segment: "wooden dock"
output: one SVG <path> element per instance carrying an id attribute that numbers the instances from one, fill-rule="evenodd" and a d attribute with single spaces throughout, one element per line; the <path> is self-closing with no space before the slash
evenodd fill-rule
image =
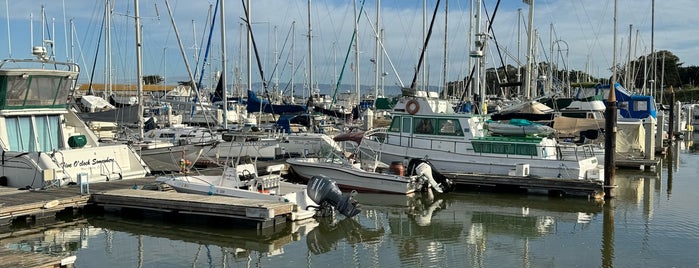
<path id="1" fill-rule="evenodd" d="M 230 218 L 235 219 L 243 226 L 253 226 L 259 229 L 278 224 L 291 216 L 293 204 L 217 196 L 198 195 L 159 191 L 158 183 L 153 176 L 140 179 L 122 180 L 89 184 L 89 194 L 84 187 L 82 195 L 79 185 L 70 185 L 58 188 L 27 190 L 19 190 L 12 188 L 0 187 L 0 231 L 9 229 L 15 224 L 34 225 L 38 222 L 55 221 L 58 214 L 63 213 L 73 215 L 80 213 L 87 207 L 127 209 L 139 209 L 164 212 L 170 214 L 186 214 Z"/>
<path id="2" fill-rule="evenodd" d="M 255 225 L 259 229 L 270 227 L 287 221 L 287 215 L 292 213 L 294 205 L 290 203 L 286 203 L 211 195 L 186 194 L 184 193 L 143 190 L 122 189 L 92 194 L 90 202 L 98 206 L 122 209 L 133 209 L 157 211 L 166 213 L 199 215 L 230 218 L 240 220 L 244 220 Z"/>
<path id="3" fill-rule="evenodd" d="M 646 159 L 615 159 L 615 166 L 618 168 L 622 168 L 639 169 L 645 171 L 654 171 L 660 164 L 660 160 L 656 158 L 656 159 L 652 160 Z"/>
<path id="4" fill-rule="evenodd" d="M 603 183 L 599 182 L 580 180 L 549 178 L 538 178 L 518 176 L 489 175 L 481 174 L 446 173 L 443 175 L 452 180 L 457 186 L 467 186 L 484 187 L 496 189 L 519 190 L 534 193 L 545 193 L 551 195 L 561 195 L 582 196 L 593 199 L 604 199 Z"/>

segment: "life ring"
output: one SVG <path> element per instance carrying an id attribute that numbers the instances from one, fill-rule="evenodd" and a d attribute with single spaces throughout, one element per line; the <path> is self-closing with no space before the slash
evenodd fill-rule
<path id="1" fill-rule="evenodd" d="M 409 100 L 406 104 L 406 110 L 409 114 L 413 115 L 417 113 L 419 111 L 420 107 L 419 103 L 416 100 L 412 99 L 413 100 Z"/>

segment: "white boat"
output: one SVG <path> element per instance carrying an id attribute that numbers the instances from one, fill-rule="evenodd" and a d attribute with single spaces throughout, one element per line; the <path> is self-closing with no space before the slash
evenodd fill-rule
<path id="1" fill-rule="evenodd" d="M 390 172 L 386 169 L 387 165 L 379 166 L 375 165 L 369 166 L 351 162 L 346 158 L 332 153 L 330 156 L 323 157 L 293 158 L 287 159 L 287 163 L 296 174 L 305 179 L 321 174 L 335 180 L 339 187 L 346 190 L 355 190 L 359 192 L 391 193 L 396 194 L 410 194 L 431 187 L 435 189 L 439 192 L 444 192 L 451 189 L 451 183 L 443 177 L 439 177 L 436 181 L 432 174 L 432 170 L 428 162 L 423 162 L 420 168 L 412 168 L 420 171 L 420 173 L 407 175 Z M 441 178 L 440 182 L 437 181 Z M 402 162 L 400 164 L 402 168 Z"/>
<path id="2" fill-rule="evenodd" d="M 310 218 L 315 215 L 315 207 L 319 206 L 306 194 L 306 185 L 295 184 L 282 181 L 280 172 L 284 166 L 283 164 L 269 166 L 267 169 L 268 175 L 258 176 L 256 166 L 252 164 L 239 164 L 234 167 L 226 166 L 221 175 L 191 175 L 185 174 L 173 176 L 161 176 L 155 180 L 165 183 L 173 188 L 178 192 L 211 195 L 219 195 L 232 197 L 282 202 L 290 202 L 296 205 L 292 216 L 292 220 L 300 220 Z"/>
<path id="3" fill-rule="evenodd" d="M 223 141 L 204 151 L 204 156 L 214 159 L 232 159 L 242 156 L 248 156 L 260 160 L 271 160 L 286 156 L 305 156 L 311 154 L 319 154 L 326 151 L 341 151 L 341 147 L 329 136 L 325 134 L 315 133 L 292 133 L 270 132 L 240 132 L 236 133 L 224 134 Z"/>
<path id="4" fill-rule="evenodd" d="M 41 60 L 5 60 L 0 65 L 0 90 L 3 94 L 0 100 L 0 146 L 3 151 L 0 163 L 3 173 L 0 179 L 0 185 L 13 187 L 36 188 L 65 185 L 71 182 L 89 183 L 120 179 L 142 178 L 148 173 L 148 169 L 139 156 L 125 144 L 100 144 L 97 137 L 84 122 L 68 107 L 67 102 L 80 72 L 77 64 L 52 62 L 48 61 L 40 48 L 34 48 Z"/>
<path id="5" fill-rule="evenodd" d="M 377 160 L 375 153 L 360 150 L 357 146 L 353 153 L 346 153 L 342 155 L 330 152 L 324 156 L 312 157 L 291 158 L 286 161 L 295 174 L 304 179 L 308 179 L 319 174 L 324 175 L 334 180 L 341 189 L 365 192 L 403 194 L 409 194 L 431 188 L 440 193 L 453 190 L 452 182 L 434 170 L 428 160 L 416 159 L 411 160 L 406 171 L 403 162 L 392 163 L 391 166 Z M 362 132 L 340 134 L 333 139 L 337 141 L 350 141 L 361 142 Z"/>
<path id="6" fill-rule="evenodd" d="M 453 111 L 449 102 L 427 94 L 423 91 L 417 91 L 415 95 L 402 97 L 394 107 L 391 125 L 386 129 L 377 129 L 367 132 L 360 146 L 380 153 L 380 161 L 386 162 L 403 161 L 407 158 L 426 158 L 442 173 L 463 173 L 524 176 L 587 180 L 602 180 L 603 168 L 595 157 L 581 157 L 571 160 L 564 160 L 558 155 L 557 140 L 547 137 L 500 137 L 488 135 L 484 127 L 488 117 L 483 115 L 458 114 Z"/>
<path id="7" fill-rule="evenodd" d="M 536 123 L 523 119 L 511 119 L 507 122 L 487 120 L 484 127 L 494 135 L 517 136 L 530 136 L 528 135 L 546 136 L 555 133 L 555 129 L 541 124 Z"/>

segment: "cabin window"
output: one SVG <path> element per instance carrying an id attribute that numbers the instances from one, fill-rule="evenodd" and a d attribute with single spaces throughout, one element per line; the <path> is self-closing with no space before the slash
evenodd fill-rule
<path id="1" fill-rule="evenodd" d="M 434 125 L 436 125 L 432 122 L 437 120 L 429 118 L 428 118 L 417 118 L 415 119 L 416 123 L 414 133 L 419 134 L 434 134 Z"/>
<path id="2" fill-rule="evenodd" d="M 648 111 L 647 106 L 648 106 L 646 101 L 635 101 L 634 104 L 635 111 Z"/>
<path id="3" fill-rule="evenodd" d="M 21 107 L 25 106 L 32 107 L 64 107 L 67 103 L 67 99 L 70 93 L 71 81 L 69 77 L 57 76 L 24 75 L 20 76 L 14 76 L 6 77 L 6 90 L 4 107 Z"/>
<path id="4" fill-rule="evenodd" d="M 463 134 L 459 121 L 454 119 L 440 119 L 438 120 L 439 130 L 439 135 L 457 136 L 463 136 Z"/>
<path id="5" fill-rule="evenodd" d="M 53 77 L 32 76 L 27 94 L 27 97 L 25 105 L 32 106 L 46 106 L 55 105 L 54 101 L 56 100 L 56 90 L 59 89 L 60 84 L 61 80 Z"/>
<path id="6" fill-rule="evenodd" d="M 47 152 L 61 148 L 59 147 L 59 116 L 56 115 L 52 116 L 37 116 L 7 117 L 5 120 L 7 126 L 7 130 L 9 142 L 10 151 L 29 152 L 34 152 L 38 151 Z"/>
<path id="7" fill-rule="evenodd" d="M 401 117 L 399 116 L 395 116 L 392 121 L 388 131 L 391 132 L 400 132 L 401 128 L 400 129 Z"/>
<path id="8" fill-rule="evenodd" d="M 411 132 L 411 118 L 405 117 L 402 120 L 402 132 L 409 133 Z"/>
<path id="9" fill-rule="evenodd" d="M 6 104 L 9 106 L 20 106 L 24 105 L 24 101 L 25 99 L 28 86 L 28 78 L 18 76 L 16 77 L 7 77 L 7 83 Z"/>

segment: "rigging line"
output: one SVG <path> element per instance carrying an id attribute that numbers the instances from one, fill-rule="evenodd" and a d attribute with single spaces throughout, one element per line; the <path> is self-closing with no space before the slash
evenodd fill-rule
<path id="1" fill-rule="evenodd" d="M 438 9 L 441 0 L 437 0 L 437 2 L 434 10 L 433 15 L 423 46 L 418 62 L 418 64 L 413 77 L 410 88 L 412 90 L 416 89 L 417 78 L 423 61 L 424 57 L 430 38 L 432 34 L 433 26 L 436 19 L 436 16 Z"/>
<path id="2" fill-rule="evenodd" d="M 100 31 L 98 37 L 97 49 L 96 50 L 94 59 L 90 76 L 89 84 L 88 89 L 88 95 L 93 95 L 94 93 L 92 89 L 93 82 L 97 61 L 97 57 L 99 53 L 100 45 L 102 39 L 102 35 L 104 28 L 105 27 L 100 27 Z M 103 16 L 102 25 L 104 25 L 106 16 Z"/>
<path id="3" fill-rule="evenodd" d="M 263 86 L 264 92 L 269 102 L 270 108 L 272 112 L 272 117 L 275 122 L 277 121 L 276 115 L 274 114 L 274 110 L 270 96 L 268 91 L 268 87 L 267 82 L 265 79 L 264 73 L 260 59 L 259 54 L 256 43 L 248 16 L 248 9 L 245 4 L 245 0 L 241 0 L 246 17 L 247 18 L 241 18 L 245 23 L 249 32 L 253 46 L 254 51 L 256 60 L 258 64 L 258 70 L 260 74 Z M 261 107 L 263 106 L 263 103 L 260 103 Z"/>
<path id="4" fill-rule="evenodd" d="M 470 73 L 468 77 L 465 90 L 464 90 L 460 99 L 462 100 L 464 99 L 472 81 L 476 66 L 474 64 L 471 69 Z M 499 7 L 501 0 L 498 0 L 498 1 L 494 10 L 493 16 L 489 19 L 488 24 L 487 32 L 490 32 L 494 21 L 495 16 Z M 480 51 L 481 50 L 483 49 L 485 45 L 480 47 Z"/>
<path id="5" fill-rule="evenodd" d="M 356 29 L 353 33 L 349 43 L 348 49 L 346 53 L 344 62 L 339 75 L 338 80 L 335 87 L 332 99 L 332 101 L 329 108 L 332 109 L 336 99 L 337 93 L 338 90 L 341 83 L 342 79 L 352 47 L 352 45 L 355 39 L 357 33 Z M 357 20 L 358 23 L 362 15 L 365 0 L 362 0 L 359 13 Z M 357 84 L 360 81 L 356 81 Z"/>
<path id="6" fill-rule="evenodd" d="M 390 57 L 387 52 L 383 42 L 383 40 L 379 39 L 379 44 L 383 53 L 382 55 L 385 55 L 386 59 L 387 60 L 395 75 L 398 80 L 399 84 L 400 87 L 404 87 L 404 84 L 397 71 Z M 364 15 L 365 14 L 367 19 L 370 23 L 367 24 L 372 28 L 374 35 L 378 35 L 377 31 L 369 17 L 366 13 L 366 11 L 364 11 Z"/>
<path id="7" fill-rule="evenodd" d="M 284 42 L 282 46 L 281 51 L 278 51 L 278 54 L 282 54 L 283 53 L 285 49 L 291 34 L 291 27 L 290 27 Z M 273 80 L 272 79 L 277 72 L 279 64 L 279 57 L 275 55 L 276 59 L 275 58 L 276 62 L 273 69 L 271 74 L 270 75 L 269 80 Z M 289 56 L 290 55 L 287 55 L 287 60 Z M 286 65 L 287 64 L 284 64 L 284 68 Z"/>
<path id="8" fill-rule="evenodd" d="M 503 56 L 497 41 L 494 30 L 491 27 L 489 30 L 493 39 L 500 61 L 501 66 L 503 66 L 505 77 L 505 83 L 509 82 L 509 76 L 508 69 L 504 62 Z M 486 14 L 486 17 L 489 17 L 487 6 L 484 5 L 484 10 Z M 495 16 L 498 9 L 497 5 L 494 11 L 493 17 Z M 498 79 L 498 83 L 500 83 L 500 79 Z M 496 68 L 496 72 L 497 74 L 497 70 Z M 498 4 L 499 6 L 499 1 Z"/>
<path id="9" fill-rule="evenodd" d="M 215 22 L 219 5 L 219 0 L 217 0 L 212 17 L 211 22 L 209 34 L 203 60 L 202 62 L 202 66 L 198 82 L 197 83 L 197 88 L 201 88 L 202 81 L 204 76 L 205 68 L 208 60 L 211 44 L 213 33 L 215 26 Z M 227 101 L 226 93 L 227 91 L 226 89 L 225 91 L 226 85 L 223 84 L 224 92 L 222 97 L 224 101 Z M 194 103 L 198 100 L 199 96 L 198 91 L 194 99 Z M 195 111 L 196 106 L 192 107 L 191 115 L 193 115 Z M 225 73 L 221 75 L 226 75 Z"/>
<path id="10" fill-rule="evenodd" d="M 216 11 L 214 11 L 213 16 L 211 12 L 208 12 L 206 20 L 205 28 L 210 26 L 212 32 L 214 27 L 214 23 Z M 196 74 L 198 71 L 200 61 L 202 61 L 202 69 L 205 69 L 204 65 L 206 64 L 206 59 L 202 60 L 201 55 L 202 51 L 200 48 L 199 50 L 195 52 L 198 52 L 197 59 L 198 60 L 195 64 L 195 68 L 194 73 Z M 205 35 L 202 35 L 200 40 L 199 47 L 203 47 L 205 38 Z M 209 36 L 207 43 L 208 46 L 211 42 L 211 38 Z M 217 0 L 216 5 L 217 3 L 216 10 L 218 7 L 218 0 Z M 203 73 L 199 76 L 203 77 Z M 211 25 L 209 25 L 209 22 L 211 22 Z M 209 5 L 211 11 L 211 4 L 210 6 Z M 211 33 L 208 35 L 211 36 Z"/>

